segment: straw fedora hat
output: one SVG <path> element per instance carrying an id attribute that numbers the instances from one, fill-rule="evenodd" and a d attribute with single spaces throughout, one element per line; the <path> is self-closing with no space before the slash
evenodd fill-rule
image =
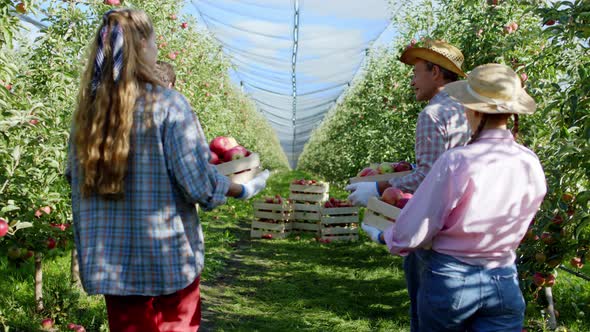
<path id="1" fill-rule="evenodd" d="M 414 65 L 418 59 L 425 60 L 442 67 L 463 77 L 467 76 L 461 69 L 464 59 L 464 57 L 460 50 L 454 46 L 445 42 L 438 40 L 426 40 L 423 46 L 416 47 L 412 46 L 408 47 L 402 54 L 399 60 L 405 64 Z"/>
<path id="2" fill-rule="evenodd" d="M 484 113 L 497 114 L 503 113 L 518 114 L 532 114 L 536 108 L 536 104 L 532 97 L 523 89 L 521 81 L 519 77 L 510 67 L 500 64 L 492 63 L 490 64 L 480 65 L 471 71 L 465 80 L 450 83 L 444 86 L 444 90 L 452 98 L 463 104 L 465 108 Z"/>

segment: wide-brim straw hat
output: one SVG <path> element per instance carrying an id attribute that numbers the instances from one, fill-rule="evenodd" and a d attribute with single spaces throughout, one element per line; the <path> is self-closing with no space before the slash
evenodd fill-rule
<path id="1" fill-rule="evenodd" d="M 465 78 L 466 75 L 461 68 L 464 61 L 464 56 L 460 50 L 451 44 L 438 40 L 426 40 L 423 46 L 411 46 L 407 48 L 400 57 L 400 61 L 406 64 L 413 65 L 420 59 L 430 62 L 457 74 Z"/>
<path id="2" fill-rule="evenodd" d="M 526 92 L 522 86 L 520 77 L 509 67 L 505 65 L 492 63 L 478 66 L 469 73 L 466 80 L 449 83 L 444 87 L 444 91 L 452 98 L 463 104 L 465 108 L 484 113 L 495 114 L 507 113 L 514 114 L 533 114 L 536 108 L 536 104 L 532 97 Z"/>

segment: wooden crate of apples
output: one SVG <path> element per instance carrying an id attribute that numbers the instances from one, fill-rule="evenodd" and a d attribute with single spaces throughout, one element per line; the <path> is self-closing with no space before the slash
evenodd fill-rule
<path id="1" fill-rule="evenodd" d="M 242 184 L 254 178 L 260 170 L 260 159 L 258 154 L 251 152 L 241 145 L 232 137 L 218 136 L 210 142 L 209 147 L 211 151 L 211 158 L 209 162 L 215 165 L 217 169 L 220 173 L 229 177 L 234 182 Z"/>
<path id="2" fill-rule="evenodd" d="M 340 241 L 353 241 L 358 240 L 359 207 L 354 207 L 348 200 L 339 200 L 332 197 L 327 201 L 325 202 L 321 210 L 320 231 L 320 238 L 323 242 Z"/>
<path id="3" fill-rule="evenodd" d="M 315 203 L 320 204 L 324 202 L 328 199 L 328 195 L 329 187 L 328 183 L 320 182 L 316 180 L 297 179 L 292 181 L 289 188 L 290 192 L 289 199 L 298 202 L 302 202 Z"/>
<path id="4" fill-rule="evenodd" d="M 412 197 L 412 193 L 404 193 L 399 188 L 390 187 L 385 190 L 380 198 L 372 197 L 368 200 L 367 208 L 364 215 L 363 222 L 382 230 L 389 228 L 399 215 L 401 211 L 406 204 Z"/>
<path id="5" fill-rule="evenodd" d="M 260 201 L 253 202 L 254 214 L 254 219 L 251 226 L 251 238 L 263 238 L 267 239 L 280 238 L 284 238 L 289 235 L 292 227 L 291 222 L 293 215 L 293 204 L 279 195 L 272 197 L 267 197 Z"/>
<path id="6" fill-rule="evenodd" d="M 399 177 L 406 175 L 410 173 L 412 169 L 412 165 L 408 162 L 404 161 L 398 162 L 390 162 L 374 163 L 359 172 L 356 177 L 350 178 L 350 183 L 365 182 L 372 182 L 387 181 L 392 178 Z"/>
<path id="7" fill-rule="evenodd" d="M 327 183 L 320 182 L 316 180 L 294 179 L 290 185 L 290 193 L 289 198 L 293 201 L 294 211 L 294 218 L 292 224 L 292 230 L 297 231 L 309 232 L 319 234 L 320 229 L 321 209 L 321 203 L 327 199 L 329 187 Z"/>

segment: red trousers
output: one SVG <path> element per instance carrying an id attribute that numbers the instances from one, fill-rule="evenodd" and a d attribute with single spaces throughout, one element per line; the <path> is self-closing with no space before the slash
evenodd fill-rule
<path id="1" fill-rule="evenodd" d="M 181 332 L 198 331 L 201 319 L 201 302 L 199 285 L 200 276 L 192 284 L 185 288 L 172 294 L 160 296 L 119 296 L 105 295 L 106 304 L 110 331 L 115 332 Z"/>

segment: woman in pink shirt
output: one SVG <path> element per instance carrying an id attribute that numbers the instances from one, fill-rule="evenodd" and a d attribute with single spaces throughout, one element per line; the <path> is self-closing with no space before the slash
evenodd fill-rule
<path id="1" fill-rule="evenodd" d="M 474 134 L 468 145 L 449 150 L 440 157 L 404 209 L 393 226 L 383 232 L 373 227 L 363 224 L 363 228 L 375 242 L 386 244 L 392 254 L 404 255 L 414 250 L 420 259 L 420 288 L 417 296 L 420 331 L 522 331 L 525 305 L 518 283 L 515 261 L 515 251 L 524 236 L 546 193 L 546 183 L 544 173 L 537 156 L 530 150 L 515 142 L 513 135 L 507 128 L 508 119 L 514 114 L 516 124 L 519 114 L 532 114 L 536 107 L 535 102 L 525 91 L 517 74 L 507 66 L 498 64 L 487 64 L 475 68 L 468 76 L 467 80 L 451 83 L 444 88 L 446 92 L 465 106 L 467 118 Z"/>

